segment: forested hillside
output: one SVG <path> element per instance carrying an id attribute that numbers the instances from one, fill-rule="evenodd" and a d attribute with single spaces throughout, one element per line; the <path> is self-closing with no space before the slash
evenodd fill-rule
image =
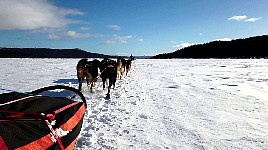
<path id="1" fill-rule="evenodd" d="M 161 54 L 151 57 L 154 58 L 164 59 L 169 58 L 268 58 L 268 35 L 262 35 L 264 36 L 249 37 L 251 38 L 242 39 L 238 39 L 230 41 L 215 41 L 207 43 L 195 45 L 190 46 L 170 53 Z"/>

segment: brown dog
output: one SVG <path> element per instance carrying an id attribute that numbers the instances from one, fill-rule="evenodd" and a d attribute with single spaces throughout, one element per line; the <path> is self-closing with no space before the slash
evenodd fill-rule
<path id="1" fill-rule="evenodd" d="M 116 66 L 117 74 L 117 78 L 122 79 L 124 75 L 125 70 L 126 62 L 124 58 L 118 57 L 117 59 Z"/>
<path id="2" fill-rule="evenodd" d="M 77 70 L 77 76 L 79 83 L 79 89 L 81 92 L 82 83 L 84 80 L 85 77 L 86 79 L 88 87 L 90 84 L 91 91 L 92 93 L 92 89 L 95 84 L 96 81 L 93 81 L 97 78 L 98 74 L 99 61 L 98 60 L 88 61 L 86 60 L 88 59 L 81 59 L 78 63 L 76 68 Z"/>

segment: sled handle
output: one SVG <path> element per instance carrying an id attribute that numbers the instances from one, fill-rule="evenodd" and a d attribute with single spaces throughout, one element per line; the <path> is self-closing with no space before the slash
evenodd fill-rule
<path id="1" fill-rule="evenodd" d="M 81 92 L 81 91 L 78 90 L 72 87 L 61 85 L 52 85 L 54 86 L 49 86 L 38 89 L 31 92 L 29 94 L 37 95 L 38 94 L 46 91 L 58 89 L 64 89 L 69 90 L 75 93 L 80 96 L 80 97 L 85 104 L 86 106 L 86 100 L 84 96 Z"/>

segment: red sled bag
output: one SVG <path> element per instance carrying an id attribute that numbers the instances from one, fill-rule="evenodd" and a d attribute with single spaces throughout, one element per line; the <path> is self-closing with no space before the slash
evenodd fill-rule
<path id="1" fill-rule="evenodd" d="M 14 150 L 25 150 L 32 149 L 36 150 L 47 149 L 73 149 L 75 145 L 82 127 L 83 119 L 86 108 L 86 102 L 85 98 L 81 92 L 71 87 L 59 85 L 41 88 L 26 94 L 24 93 L 13 92 L 0 94 L 0 150 L 6 150 L 10 149 Z M 57 89 L 62 89 L 72 91 L 81 97 L 82 102 L 76 101 L 63 97 L 53 97 L 38 95 L 39 93 Z"/>

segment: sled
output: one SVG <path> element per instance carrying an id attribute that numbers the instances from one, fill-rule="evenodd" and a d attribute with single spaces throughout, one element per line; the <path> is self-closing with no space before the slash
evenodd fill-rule
<path id="1" fill-rule="evenodd" d="M 3 150 L 13 149 L 20 150 L 33 149 L 37 150 L 44 149 L 73 149 L 75 145 L 82 127 L 83 119 L 86 108 L 86 102 L 85 98 L 81 92 L 71 87 L 59 85 L 54 86 L 49 86 L 27 93 L 12 92 L 0 94 L 0 149 Z M 81 101 L 75 101 L 69 98 L 63 97 L 52 97 L 40 95 L 40 93 L 59 89 L 64 90 L 72 91 L 81 98 Z"/>

